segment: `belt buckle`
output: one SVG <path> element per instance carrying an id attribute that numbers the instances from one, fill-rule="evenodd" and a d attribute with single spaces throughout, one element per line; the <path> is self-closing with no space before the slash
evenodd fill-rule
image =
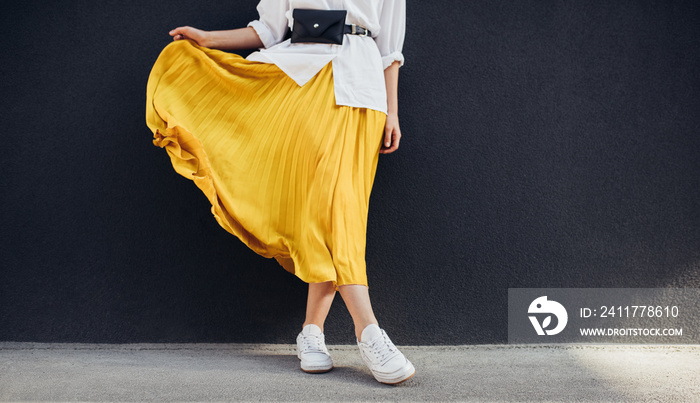
<path id="1" fill-rule="evenodd" d="M 366 37 L 367 35 L 368 30 L 365 28 L 361 26 L 358 27 L 363 29 L 363 33 L 362 34 L 358 34 L 357 31 L 358 26 L 355 24 L 351 24 L 351 33 L 354 35 L 362 36 Z"/>

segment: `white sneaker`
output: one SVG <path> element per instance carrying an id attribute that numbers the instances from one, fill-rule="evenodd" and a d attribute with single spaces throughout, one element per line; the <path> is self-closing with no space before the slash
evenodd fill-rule
<path id="1" fill-rule="evenodd" d="M 384 330 L 379 328 L 376 324 L 370 324 L 363 331 L 361 335 L 361 340 L 357 341 L 362 357 L 377 381 L 387 384 L 397 384 L 411 378 L 415 373 L 415 369 L 411 362 L 400 352 L 389 338 Z"/>
<path id="2" fill-rule="evenodd" d="M 297 355 L 301 362 L 301 369 L 306 372 L 313 373 L 321 373 L 330 371 L 333 367 L 333 363 L 326 347 L 324 335 L 319 327 L 313 324 L 307 324 L 297 337 Z"/>

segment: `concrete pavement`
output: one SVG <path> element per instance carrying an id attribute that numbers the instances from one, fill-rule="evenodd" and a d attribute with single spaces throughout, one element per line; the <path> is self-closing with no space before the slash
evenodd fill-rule
<path id="1" fill-rule="evenodd" d="M 397 386 L 382 385 L 375 381 L 361 360 L 356 346 L 336 345 L 328 346 L 337 367 L 327 374 L 306 374 L 300 370 L 293 345 L 230 344 L 54 344 L 0 342 L 0 401 L 441 401 L 516 402 L 644 401 L 679 402 L 700 401 L 700 346 L 574 345 L 399 346 L 418 369 L 413 378 Z"/>

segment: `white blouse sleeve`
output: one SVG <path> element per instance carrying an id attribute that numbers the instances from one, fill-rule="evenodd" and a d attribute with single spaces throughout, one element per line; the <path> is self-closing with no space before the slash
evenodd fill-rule
<path id="1" fill-rule="evenodd" d="M 261 0 L 256 7 L 259 14 L 259 19 L 250 22 L 248 26 L 254 28 L 265 48 L 268 48 L 276 44 L 281 42 L 285 35 L 288 27 L 288 23 L 286 15 L 289 6 L 289 2 L 285 0 Z"/>
<path id="2" fill-rule="evenodd" d="M 385 69 L 391 65 L 394 61 L 399 61 L 401 67 L 404 63 L 404 57 L 402 53 L 402 49 L 405 35 L 406 15 L 406 0 L 384 0 L 380 17 L 380 30 L 378 35 L 374 38 L 376 42 L 382 57 L 383 68 Z"/>

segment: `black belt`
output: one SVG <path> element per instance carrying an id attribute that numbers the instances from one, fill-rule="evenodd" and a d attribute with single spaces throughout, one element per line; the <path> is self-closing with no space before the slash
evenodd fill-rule
<path id="1" fill-rule="evenodd" d="M 346 24 L 344 30 L 344 34 L 350 34 L 362 36 L 371 36 L 371 32 L 367 29 L 361 26 L 354 24 Z"/>

